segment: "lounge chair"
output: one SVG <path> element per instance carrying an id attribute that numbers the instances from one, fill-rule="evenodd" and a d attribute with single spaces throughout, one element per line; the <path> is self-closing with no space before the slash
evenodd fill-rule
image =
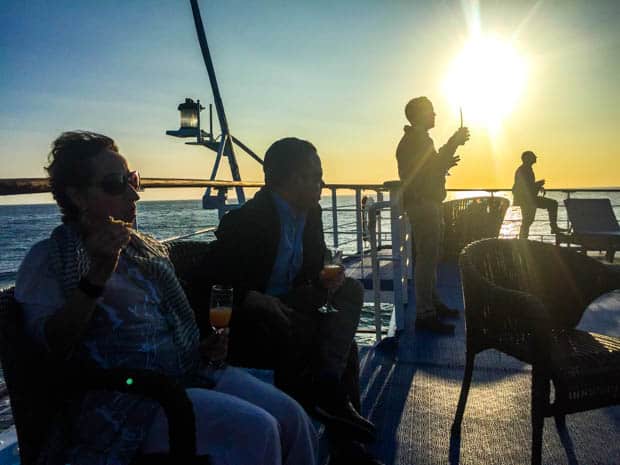
<path id="1" fill-rule="evenodd" d="M 101 389 L 122 391 L 153 398 L 161 404 L 168 418 L 170 435 L 170 454 L 149 454 L 136 457 L 131 465 L 172 465 L 181 464 L 208 465 L 209 459 L 204 456 L 196 456 L 195 421 L 192 405 L 183 388 L 166 376 L 146 370 L 104 369 L 66 364 L 57 360 L 35 347 L 24 334 L 19 306 L 13 296 L 13 287 L 0 291 L 0 359 L 11 402 L 11 406 L 19 443 L 21 465 L 32 465 L 36 463 L 48 439 L 48 435 L 52 422 L 65 412 L 68 402 L 88 390 Z M 193 246 L 183 243 L 177 248 L 173 242 L 169 247 L 177 269 L 188 273 L 196 257 L 188 252 L 204 246 Z M 127 383 L 129 377 L 133 382 Z"/>
<path id="2" fill-rule="evenodd" d="M 443 203 L 444 225 L 444 237 L 443 246 L 444 260 L 454 262 L 463 248 L 470 243 L 481 239 L 498 237 L 509 202 L 507 198 L 499 197 L 484 196 L 451 200 Z"/>
<path id="3" fill-rule="evenodd" d="M 606 250 L 606 260 L 613 262 L 615 251 L 620 249 L 620 228 L 609 199 L 605 198 L 597 199 L 565 199 L 564 202 L 571 228 L 569 234 L 557 234 L 555 243 L 578 244 L 583 251 L 594 250 Z"/>
<path id="4" fill-rule="evenodd" d="M 459 434 L 473 372 L 475 355 L 487 349 L 496 349 L 532 365 L 532 401 L 531 405 L 532 439 L 531 464 L 541 464 L 544 418 L 554 416 L 560 433 L 566 435 L 565 415 L 620 403 L 620 339 L 575 329 L 589 303 L 604 293 L 620 287 L 620 273 L 594 259 L 567 248 L 532 241 L 487 239 L 470 244 L 461 254 L 459 263 L 462 277 L 466 320 L 466 364 L 461 393 L 452 429 L 453 434 Z M 550 394 L 550 382 L 554 385 L 553 403 Z"/>

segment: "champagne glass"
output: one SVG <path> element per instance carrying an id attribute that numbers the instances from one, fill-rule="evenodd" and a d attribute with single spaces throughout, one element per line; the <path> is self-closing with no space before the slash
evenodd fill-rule
<path id="1" fill-rule="evenodd" d="M 210 309 L 209 314 L 211 324 L 215 332 L 221 333 L 228 327 L 231 318 L 233 302 L 233 287 L 218 284 L 211 287 Z"/>
<path id="2" fill-rule="evenodd" d="M 334 279 L 345 269 L 342 262 L 342 251 L 337 249 L 331 249 L 327 248 L 324 259 L 323 275 L 327 280 Z M 332 299 L 334 290 L 328 288 L 327 300 L 326 304 L 318 308 L 318 311 L 325 314 L 338 312 L 339 311 L 332 306 Z"/>

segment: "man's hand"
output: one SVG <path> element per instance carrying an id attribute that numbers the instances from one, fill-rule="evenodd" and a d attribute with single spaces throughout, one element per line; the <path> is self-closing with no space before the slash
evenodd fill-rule
<path id="1" fill-rule="evenodd" d="M 448 170 L 453 167 L 457 165 L 460 161 L 460 156 L 456 155 L 454 155 L 449 159 L 447 168 L 446 169 Z"/>
<path id="2" fill-rule="evenodd" d="M 289 333 L 291 329 L 289 316 L 293 311 L 277 298 L 255 291 L 249 291 L 243 303 L 243 308 L 250 312 L 260 312 L 261 318 L 264 314 L 265 323 L 273 325 L 283 332 Z"/>
<path id="3" fill-rule="evenodd" d="M 206 365 L 210 362 L 224 362 L 227 357 L 229 328 L 225 328 L 210 334 L 200 341 L 199 349 L 202 360 Z"/>
<path id="4" fill-rule="evenodd" d="M 90 268 L 87 279 L 94 284 L 103 286 L 107 281 L 116 268 L 121 250 L 130 242 L 130 224 L 110 218 L 103 221 L 94 222 L 87 217 L 82 219 L 82 228 L 85 234 L 84 245 L 90 258 Z"/>
<path id="5" fill-rule="evenodd" d="M 451 138 L 452 141 L 458 146 L 463 145 L 468 141 L 470 137 L 470 133 L 468 128 L 466 127 L 461 127 L 455 132 Z"/>
<path id="6" fill-rule="evenodd" d="M 333 291 L 341 287 L 345 280 L 345 271 L 342 265 L 339 270 L 335 275 L 331 270 L 329 272 L 324 269 L 320 272 L 319 276 L 319 280 L 322 286 L 326 289 Z"/>

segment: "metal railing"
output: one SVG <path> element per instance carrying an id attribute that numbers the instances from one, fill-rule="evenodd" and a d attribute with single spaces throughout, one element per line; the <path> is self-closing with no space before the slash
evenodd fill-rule
<path id="1" fill-rule="evenodd" d="M 374 311 L 375 333 L 378 341 L 383 333 L 381 314 L 381 277 L 379 271 L 381 262 L 392 262 L 392 274 L 394 314 L 392 319 L 396 330 L 404 329 L 405 319 L 404 309 L 407 302 L 407 280 L 412 274 L 410 228 L 400 204 L 399 182 L 388 182 L 384 184 L 330 184 L 326 186 L 330 193 L 327 199 L 323 200 L 325 220 L 324 231 L 328 243 L 343 250 L 346 258 L 360 261 L 361 279 L 365 274 L 365 257 L 370 256 Z M 202 187 L 209 185 L 220 188 L 230 188 L 239 185 L 246 187 L 260 187 L 262 183 L 191 180 L 166 180 L 153 178 L 143 180 L 144 187 Z M 0 194 L 32 193 L 49 191 L 49 187 L 42 179 L 14 180 L 0 180 Z M 566 198 L 580 194 L 620 192 L 619 188 L 561 189 L 547 189 L 547 192 L 564 194 Z M 179 240 L 214 232 L 216 226 L 211 226 L 164 239 L 164 241 Z M 492 196 L 502 192 L 510 193 L 510 189 L 448 189 L 449 192 L 485 192 Z M 505 224 L 519 223 L 520 217 L 503 219 Z M 353 202 L 342 195 L 346 191 L 352 192 Z M 539 240 L 548 240 L 554 236 L 540 234 Z M 368 205 L 364 208 L 363 195 L 368 193 Z M 617 211 L 620 206 L 617 202 L 612 202 L 612 207 Z M 560 198 L 559 200 L 560 213 L 565 210 Z M 236 207 L 227 203 L 227 209 Z M 513 237 L 508 234 L 501 237 Z M 374 193 L 376 200 L 371 198 Z M 513 235 L 517 233 L 514 227 Z"/>
<path id="2" fill-rule="evenodd" d="M 218 228 L 215 227 L 209 227 L 202 229 L 189 233 L 181 235 L 166 238 L 160 241 L 164 243 L 173 241 L 177 240 L 181 240 L 196 236 L 213 232 Z"/>
<path id="3" fill-rule="evenodd" d="M 392 262 L 393 276 L 393 319 L 395 332 L 405 329 L 405 306 L 408 298 L 407 287 L 408 277 L 412 275 L 411 249 L 412 245 L 410 227 L 406 220 L 400 199 L 400 182 L 385 183 L 390 195 L 390 202 L 376 202 L 368 208 L 368 233 L 370 240 L 370 250 L 372 273 L 372 284 L 376 341 L 381 340 L 382 335 L 381 302 L 381 287 L 380 264 L 386 261 Z M 391 254 L 379 254 L 382 247 L 379 241 L 381 237 L 380 230 L 376 228 L 381 226 L 381 212 L 389 208 L 391 229 L 390 233 L 391 243 Z M 548 189 L 547 192 L 560 192 L 566 194 L 566 198 L 570 198 L 572 194 L 580 192 L 592 193 L 601 192 L 620 192 L 620 189 Z M 503 223 L 520 223 L 522 218 L 517 218 L 504 219 Z M 551 234 L 540 234 L 539 239 L 544 242 L 549 238 L 556 238 Z M 497 193 L 507 190 L 496 189 L 487 192 L 493 196 Z M 620 209 L 620 204 L 612 202 L 612 208 L 616 210 Z M 564 212 L 565 208 L 562 202 L 558 202 L 559 210 Z M 516 237 L 516 232 L 511 236 L 504 235 L 503 237 Z M 570 226 L 566 216 L 566 227 Z M 479 192 L 479 188 L 469 190 Z M 531 234 L 530 239 L 537 236 Z"/>

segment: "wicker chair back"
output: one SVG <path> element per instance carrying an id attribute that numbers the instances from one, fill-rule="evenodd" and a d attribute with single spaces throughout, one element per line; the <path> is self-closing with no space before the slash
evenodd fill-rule
<path id="1" fill-rule="evenodd" d="M 505 288 L 526 293 L 538 299 L 545 309 L 553 327 L 560 328 L 574 328 L 579 322 L 587 305 L 608 289 L 608 273 L 605 265 L 573 250 L 543 243 L 524 240 L 508 240 L 490 239 L 473 243 L 464 250 L 461 260 L 465 272 L 474 273 L 489 286 Z"/>
<path id="2" fill-rule="evenodd" d="M 473 242 L 481 239 L 498 237 L 505 214 L 509 204 L 508 199 L 501 197 L 494 197 L 486 196 L 452 200 L 443 203 L 444 225 L 445 225 L 443 246 L 444 254 L 444 260 L 455 261 L 463 248 Z"/>

